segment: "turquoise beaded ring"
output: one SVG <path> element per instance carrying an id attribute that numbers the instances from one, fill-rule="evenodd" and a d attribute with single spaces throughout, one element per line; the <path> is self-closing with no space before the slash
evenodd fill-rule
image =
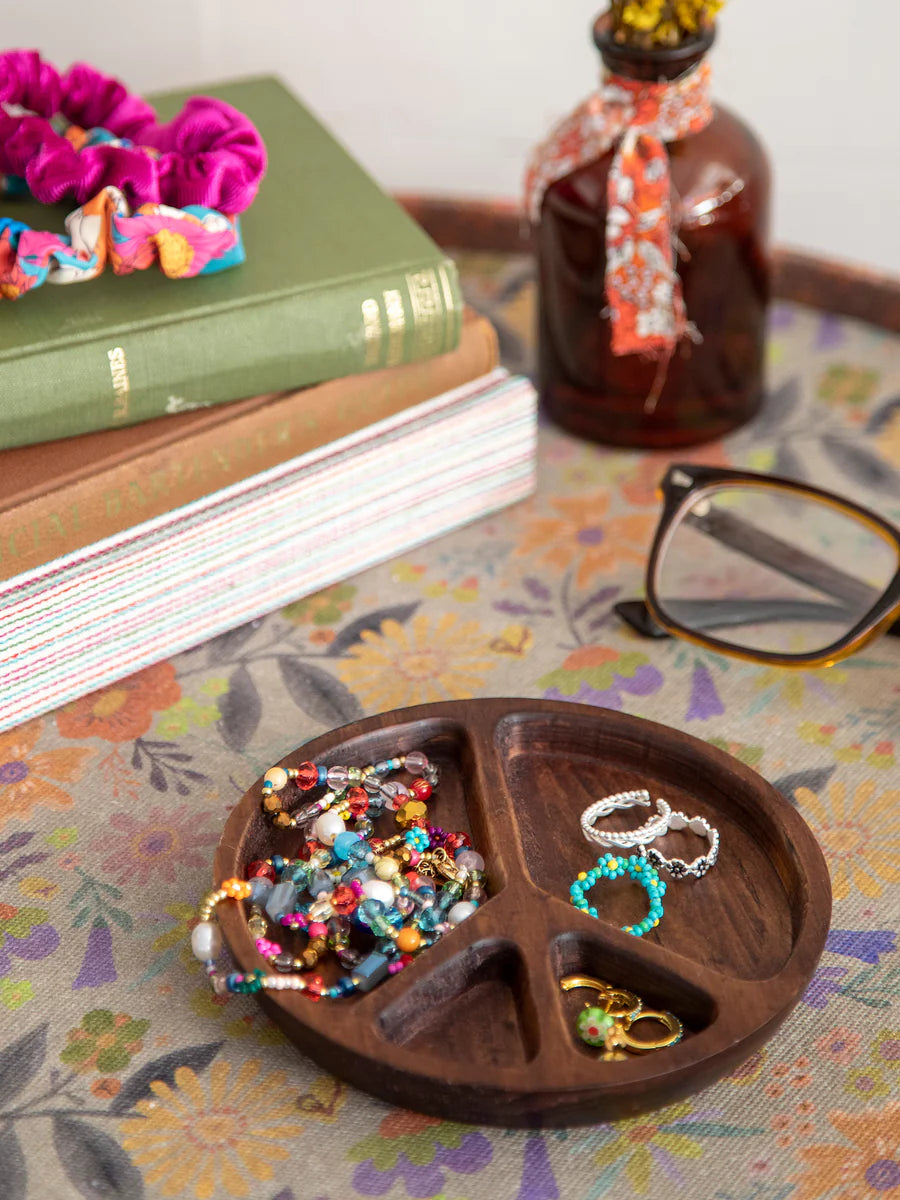
<path id="1" fill-rule="evenodd" d="M 641 921 L 631 925 L 621 927 L 624 932 L 640 937 L 658 924 L 663 915 L 662 898 L 666 891 L 666 886 L 655 869 L 646 858 L 635 855 L 626 856 L 607 853 L 598 858 L 596 867 L 587 872 L 580 872 L 570 888 L 570 901 L 577 908 L 595 918 L 599 916 L 597 909 L 589 904 L 586 893 L 602 879 L 613 880 L 627 874 L 644 888 L 648 895 L 650 902 L 649 914 Z"/>

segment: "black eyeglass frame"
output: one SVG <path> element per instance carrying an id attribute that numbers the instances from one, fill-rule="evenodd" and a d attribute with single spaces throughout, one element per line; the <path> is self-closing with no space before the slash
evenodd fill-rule
<path id="1" fill-rule="evenodd" d="M 827 490 L 779 476 L 685 463 L 671 465 L 660 485 L 663 507 L 651 549 L 646 572 L 646 613 L 638 611 L 639 602 L 622 602 L 614 608 L 630 625 L 645 636 L 657 637 L 671 634 L 726 655 L 758 663 L 790 667 L 826 667 L 855 652 L 885 631 L 900 637 L 900 566 L 876 603 L 846 634 L 820 651 L 796 654 L 747 649 L 684 625 L 666 612 L 659 599 L 657 585 L 659 567 L 670 536 L 685 511 L 694 505 L 703 491 L 717 486 L 739 485 L 764 488 L 774 487 L 819 501 L 873 529 L 893 545 L 900 564 L 900 529 L 874 512 Z M 643 618 L 648 615 L 660 628 L 655 629 Z"/>

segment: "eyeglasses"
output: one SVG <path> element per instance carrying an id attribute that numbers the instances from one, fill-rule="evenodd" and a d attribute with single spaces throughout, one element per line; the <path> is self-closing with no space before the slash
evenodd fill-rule
<path id="1" fill-rule="evenodd" d="M 776 476 L 684 464 L 671 466 L 662 483 L 663 510 L 650 555 L 646 580 L 646 601 L 621 601 L 614 609 L 635 630 L 648 638 L 676 635 L 713 650 L 752 661 L 791 667 L 826 667 L 851 654 L 883 632 L 900 637 L 900 529 L 869 510 L 822 489 Z"/>

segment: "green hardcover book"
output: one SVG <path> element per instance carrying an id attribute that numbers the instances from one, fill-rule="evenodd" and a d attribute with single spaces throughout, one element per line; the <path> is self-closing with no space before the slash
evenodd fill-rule
<path id="1" fill-rule="evenodd" d="M 443 353 L 458 344 L 462 308 L 455 266 L 283 85 L 274 78 L 260 78 L 152 97 L 161 119 L 171 119 L 191 94 L 214 94 L 249 115 L 265 138 L 270 163 L 255 203 L 241 218 L 247 262 L 223 273 L 171 281 L 155 268 L 119 278 L 109 272 L 85 284 L 41 287 L 16 302 L 0 300 L 0 449 L 144 421 L 163 414 L 301 386 Z M 55 208 L 9 198 L 0 210 L 36 228 L 64 230 L 63 218 L 76 204 Z"/>

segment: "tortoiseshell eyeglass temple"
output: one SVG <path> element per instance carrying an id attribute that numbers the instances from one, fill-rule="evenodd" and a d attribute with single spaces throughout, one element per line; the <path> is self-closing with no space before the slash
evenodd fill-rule
<path id="1" fill-rule="evenodd" d="M 680 463 L 670 468 L 662 484 L 663 510 L 648 562 L 645 600 L 626 600 L 615 605 L 615 611 L 635 632 L 650 638 L 682 637 L 728 655 L 787 666 L 827 665 L 854 652 L 881 632 L 900 637 L 900 530 L 879 515 L 833 493 L 781 477 Z"/>

